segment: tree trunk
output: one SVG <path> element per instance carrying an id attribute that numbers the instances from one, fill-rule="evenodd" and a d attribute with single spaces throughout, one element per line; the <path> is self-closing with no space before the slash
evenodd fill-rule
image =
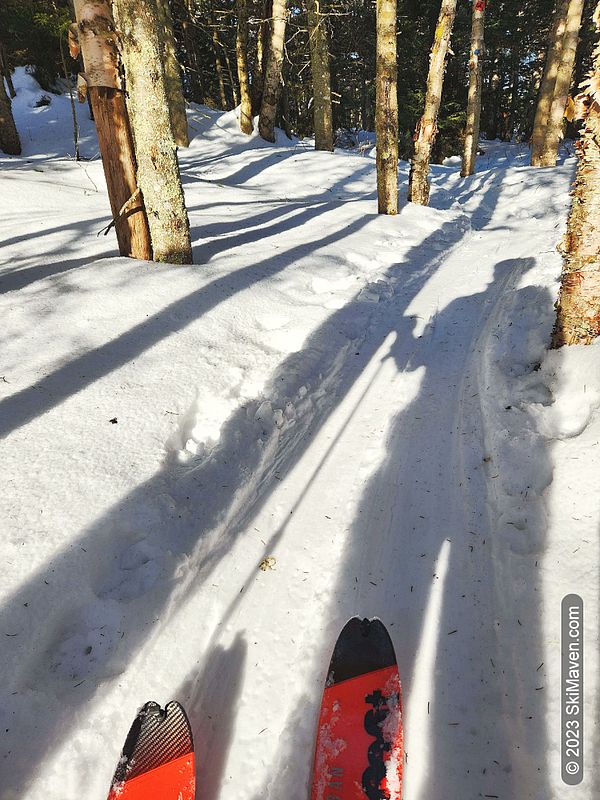
<path id="1" fill-rule="evenodd" d="M 215 61 L 215 65 L 219 88 L 220 102 L 222 110 L 227 110 L 228 105 L 225 88 L 223 67 L 220 55 L 220 43 L 215 21 L 213 24 L 213 29 L 212 36 L 213 50 Z"/>
<path id="2" fill-rule="evenodd" d="M 135 155 L 124 95 L 121 89 L 117 66 L 118 57 L 115 30 L 110 7 L 107 2 L 90 4 L 83 0 L 75 0 L 74 6 L 77 23 L 78 39 L 87 79 L 87 93 L 93 112 L 118 244 L 120 255 L 145 260 L 153 258 L 148 222 L 142 195 L 138 191 Z"/>
<path id="3" fill-rule="evenodd" d="M 273 0 L 273 17 L 269 52 L 265 74 L 262 102 L 259 119 L 259 132 L 262 138 L 270 142 L 275 142 L 274 128 L 278 102 L 281 88 L 282 70 L 284 55 L 284 47 L 287 13 L 287 0 Z"/>
<path id="4" fill-rule="evenodd" d="M 583 9 L 584 0 L 570 0 L 564 35 L 561 59 L 556 78 L 552 103 L 549 114 L 547 127 L 538 165 L 544 167 L 555 166 L 558 158 L 558 151 L 563 132 L 563 119 L 571 84 Z"/>
<path id="5" fill-rule="evenodd" d="M 260 111 L 262 100 L 264 85 L 264 80 L 268 51 L 268 45 L 270 37 L 270 20 L 272 12 L 272 5 L 270 0 L 263 0 L 262 9 L 262 15 L 257 35 L 257 43 L 256 66 L 253 76 L 253 92 L 252 96 L 253 114 L 257 115 Z"/>
<path id="6" fill-rule="evenodd" d="M 21 145 L 11 108 L 11 103 L 5 89 L 3 76 L 0 73 L 0 150 L 9 155 L 21 155 Z"/>
<path id="7" fill-rule="evenodd" d="M 145 200 L 155 261 L 174 263 L 192 263 L 189 223 L 181 183 L 169 113 L 166 80 L 161 58 L 164 46 L 161 40 L 157 0 L 147 0 L 142 4 L 134 0 L 114 0 L 115 20 L 122 37 L 122 54 L 128 98 L 127 102 L 134 137 L 138 167 L 138 183 Z"/>
<path id="8" fill-rule="evenodd" d="M 240 113 L 240 127 L 243 133 L 250 135 L 253 131 L 252 109 L 249 80 L 248 59 L 248 9 L 247 0 L 236 0 L 237 16 L 237 27 L 236 46 L 237 68 L 241 96 Z"/>
<path id="9" fill-rule="evenodd" d="M 377 40 L 376 51 L 376 117 L 375 121 L 378 206 L 378 213 L 392 215 L 398 214 L 398 126 L 396 32 L 396 0 L 377 0 L 376 15 Z"/>
<path id="10" fill-rule="evenodd" d="M 469 66 L 470 73 L 464 147 L 462 161 L 461 176 L 465 177 L 471 175 L 475 172 L 475 164 L 478 146 L 481 110 L 484 45 L 485 0 L 474 0 L 472 15 L 471 48 Z"/>
<path id="11" fill-rule="evenodd" d="M 540 158 L 547 128 L 550 109 L 552 102 L 558 69 L 561 59 L 564 34 L 569 0 L 558 0 L 550 35 L 543 75 L 539 91 L 531 142 L 531 166 L 540 166 Z"/>
<path id="12" fill-rule="evenodd" d="M 184 147 L 189 147 L 189 137 L 185 102 L 181 77 L 181 70 L 176 51 L 176 43 L 173 31 L 172 20 L 168 0 L 157 0 L 157 8 L 159 13 L 160 39 L 162 47 L 161 53 L 165 74 L 166 89 L 169 107 L 169 112 L 173 134 L 177 146 Z"/>
<path id="13" fill-rule="evenodd" d="M 331 85 L 326 16 L 321 10 L 321 0 L 307 0 L 307 16 L 310 52 L 313 89 L 313 113 L 315 136 L 315 150 L 333 151 L 333 136 L 331 90 Z"/>
<path id="14" fill-rule="evenodd" d="M 6 49 L 4 44 L 0 42 L 0 76 L 3 75 L 6 81 L 10 98 L 12 99 L 16 97 L 16 93 L 12 79 L 10 67 L 6 53 Z"/>
<path id="15" fill-rule="evenodd" d="M 589 344 L 600 335 L 600 1 L 594 13 L 598 39 L 594 54 L 594 64 L 588 79 L 581 84 L 582 93 L 577 99 L 584 125 L 582 133 L 577 145 L 579 158 L 572 205 L 569 217 L 565 242 L 565 254 L 553 341 L 553 347 L 574 344 Z"/>
<path id="16" fill-rule="evenodd" d="M 430 56 L 424 112 L 416 127 L 414 153 L 410 169 L 408 199 L 418 204 L 427 205 L 429 201 L 429 184 L 428 177 L 431 152 L 437 130 L 437 119 L 440 106 L 446 61 L 456 10 L 457 0 L 443 0 L 434 36 L 434 41 Z"/>

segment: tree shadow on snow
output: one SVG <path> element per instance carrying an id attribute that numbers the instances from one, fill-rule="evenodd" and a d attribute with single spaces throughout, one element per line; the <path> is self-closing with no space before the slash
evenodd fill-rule
<path id="1" fill-rule="evenodd" d="M 336 406 L 350 389 L 390 331 L 398 330 L 397 365 L 406 360 L 406 342 L 414 349 L 412 322 L 403 315 L 412 300 L 443 262 L 444 256 L 435 245 L 433 257 L 427 247 L 442 242 L 448 250 L 459 242 L 465 232 L 451 221 L 412 249 L 403 263 L 389 269 L 387 279 L 395 294 L 388 330 L 382 325 L 364 339 L 373 306 L 357 297 L 330 317 L 307 341 L 302 349 L 285 360 L 260 398 L 235 412 L 223 426 L 219 443 L 208 457 L 186 471 L 166 468 L 132 492 L 25 581 L 0 610 L 0 630 L 20 632 L 5 642 L 9 678 L 6 682 L 4 707 L 11 733 L 2 742 L 11 755 L 3 785 L 22 793 L 42 757 L 55 746 L 57 730 L 66 737 L 80 708 L 92 700 L 99 685 L 123 671 L 147 639 L 161 613 L 171 605 L 174 595 L 191 591 L 205 580 L 252 518 L 267 501 L 276 481 L 287 475 Z M 119 338 L 69 363 L 35 385 L 0 404 L 5 434 L 131 359 L 158 340 L 185 327 L 186 319 L 195 319 L 230 294 L 230 275 L 176 302 Z M 236 283 L 239 290 L 290 265 L 307 251 L 306 243 L 239 271 Z M 265 397 L 278 409 L 295 402 L 300 410 L 293 425 L 277 430 L 260 412 Z M 360 229 L 370 217 L 363 217 L 339 231 L 309 244 L 314 250 Z M 18 725 L 38 707 L 48 711 L 38 715 L 34 731 Z M 403 647 L 403 671 L 410 675 L 410 647 Z M 323 622 L 330 629 L 341 621 L 340 612 L 332 609 L 332 619 Z M 267 552 L 285 532 L 283 528 L 266 545 Z M 221 703 L 226 703 L 231 686 L 222 685 Z M 97 645 L 91 654 L 84 645 L 91 635 Z M 411 643 L 417 644 L 418 622 L 414 620 Z M 392 473 L 400 453 L 394 453 L 388 465 Z M 289 797 L 298 796 L 298 787 L 287 787 Z M 307 209 L 305 220 L 314 219 L 316 209 Z M 323 645 L 323 669 L 330 654 Z M 191 565 L 181 576 L 182 560 Z M 353 358 L 358 345 L 362 357 Z M 431 386 L 441 385 L 432 375 Z M 376 609 L 385 619 L 386 609 Z"/>

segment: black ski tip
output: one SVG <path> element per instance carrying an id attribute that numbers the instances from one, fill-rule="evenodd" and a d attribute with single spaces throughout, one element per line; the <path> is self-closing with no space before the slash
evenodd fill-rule
<path id="1" fill-rule="evenodd" d="M 353 678 L 366 673 L 395 665 L 396 659 L 392 641 L 383 623 L 377 618 L 370 619 L 357 617 L 353 617 L 346 623 L 339 636 L 335 646 L 329 668 L 326 685 L 330 686 L 336 683 Z"/>
<path id="2" fill-rule="evenodd" d="M 130 779 L 188 753 L 193 752 L 193 740 L 190 724 L 183 708 L 177 701 L 169 702 L 164 709 L 156 702 L 150 700 L 140 709 L 128 733 L 113 780 L 114 785 Z"/>

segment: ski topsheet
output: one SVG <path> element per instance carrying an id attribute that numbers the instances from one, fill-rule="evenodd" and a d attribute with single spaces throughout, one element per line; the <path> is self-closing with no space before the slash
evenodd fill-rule
<path id="1" fill-rule="evenodd" d="M 401 800 L 401 789 L 403 758 L 403 735 L 400 679 L 392 642 L 382 622 L 354 617 L 345 625 L 337 641 L 330 664 L 322 700 L 315 752 L 311 800 Z"/>
<path id="2" fill-rule="evenodd" d="M 149 702 L 140 710 L 129 731 L 110 789 L 108 800 L 194 800 L 195 784 L 194 752 L 192 734 L 188 719 L 182 707 L 176 702 L 169 702 L 163 710 L 156 702 Z"/>

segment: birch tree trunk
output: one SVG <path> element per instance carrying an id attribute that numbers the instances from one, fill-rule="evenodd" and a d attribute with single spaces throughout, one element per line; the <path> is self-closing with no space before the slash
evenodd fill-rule
<path id="1" fill-rule="evenodd" d="M 376 15 L 377 40 L 376 51 L 376 112 L 375 116 L 378 213 L 392 215 L 398 214 L 398 128 L 396 36 L 396 0 L 377 0 Z"/>
<path id="2" fill-rule="evenodd" d="M 237 27 L 236 46 L 237 68 L 241 96 L 240 111 L 240 127 L 243 133 L 251 134 L 253 130 L 252 109 L 249 80 L 248 59 L 248 7 L 247 0 L 236 0 L 237 16 Z"/>
<path id="3" fill-rule="evenodd" d="M 581 85 L 582 92 L 577 99 L 581 111 L 578 115 L 584 120 L 584 127 L 577 145 L 579 158 L 572 205 L 569 217 L 565 242 L 565 254 L 553 341 L 553 347 L 574 344 L 589 344 L 600 335 L 600 1 L 594 13 L 598 39 L 594 54 L 594 64 L 588 78 Z"/>
<path id="4" fill-rule="evenodd" d="M 540 85 L 531 141 L 531 166 L 540 166 L 540 158 L 545 138 L 549 115 L 552 102 L 558 69 L 560 65 L 565 27 L 569 0 L 558 0 L 550 36 L 542 80 Z"/>
<path id="5" fill-rule="evenodd" d="M 563 39 L 562 55 L 556 78 L 552 103 L 550 110 L 543 144 L 539 160 L 539 166 L 544 167 L 556 166 L 559 146 L 563 135 L 563 119 L 572 79 L 582 15 L 585 0 L 570 0 Z"/>
<path id="6" fill-rule="evenodd" d="M 122 55 L 127 93 L 127 104 L 131 121 L 138 167 L 137 175 L 138 185 L 144 196 L 151 236 L 154 260 L 172 263 L 192 263 L 189 223 L 183 194 L 170 118 L 165 74 L 160 57 L 165 45 L 161 41 L 157 0 L 144 0 L 143 4 L 134 0 L 113 0 L 115 19 L 122 38 Z"/>
<path id="7" fill-rule="evenodd" d="M 271 41 L 265 74 L 262 100 L 259 119 L 259 132 L 262 138 L 270 142 L 275 142 L 275 135 L 274 131 L 277 108 L 281 88 L 285 35 L 287 15 L 287 0 L 273 0 L 272 11 Z"/>
<path id="8" fill-rule="evenodd" d="M 431 51 L 424 111 L 417 125 L 415 136 L 414 154 L 411 163 L 409 179 L 408 200 L 426 206 L 429 201 L 429 184 L 428 177 L 431 152 L 437 130 L 437 119 L 440 107 L 446 61 L 456 10 L 457 0 L 442 0 L 440 12 L 435 32 L 433 46 Z"/>
<path id="9" fill-rule="evenodd" d="M 183 90 L 180 67 L 176 51 L 176 43 L 174 35 L 172 21 L 168 0 L 157 0 L 157 7 L 159 12 L 160 38 L 162 46 L 162 56 L 165 74 L 166 89 L 169 105 L 169 112 L 174 138 L 178 147 L 189 147 L 189 136 L 185 101 Z"/>
<path id="10" fill-rule="evenodd" d="M 307 16 L 313 88 L 313 114 L 315 134 L 315 150 L 333 151 L 333 133 L 331 91 L 331 83 L 326 16 L 321 10 L 321 0 L 307 0 Z"/>
<path id="11" fill-rule="evenodd" d="M 120 255 L 145 260 L 153 258 L 149 227 L 142 194 L 138 191 L 137 168 L 131 131 L 124 97 L 118 72 L 118 59 L 117 36 L 110 6 L 107 0 L 88 2 L 84 0 L 75 0 L 74 7 L 77 22 L 72 33 L 77 35 L 76 48 L 80 47 L 84 65 L 88 97 L 93 113 L 119 249 Z"/>
<path id="12" fill-rule="evenodd" d="M 15 124 L 11 106 L 11 102 L 6 91 L 2 74 L 0 72 L 0 150 L 9 155 L 21 155 L 21 145 L 18 132 Z"/>
<path id="13" fill-rule="evenodd" d="M 470 70 L 467 111 L 464 146 L 461 173 L 463 177 L 471 175 L 475 172 L 475 164 L 478 144 L 480 124 L 484 46 L 485 0 L 474 0 L 472 15 L 471 48 L 469 66 Z"/>

